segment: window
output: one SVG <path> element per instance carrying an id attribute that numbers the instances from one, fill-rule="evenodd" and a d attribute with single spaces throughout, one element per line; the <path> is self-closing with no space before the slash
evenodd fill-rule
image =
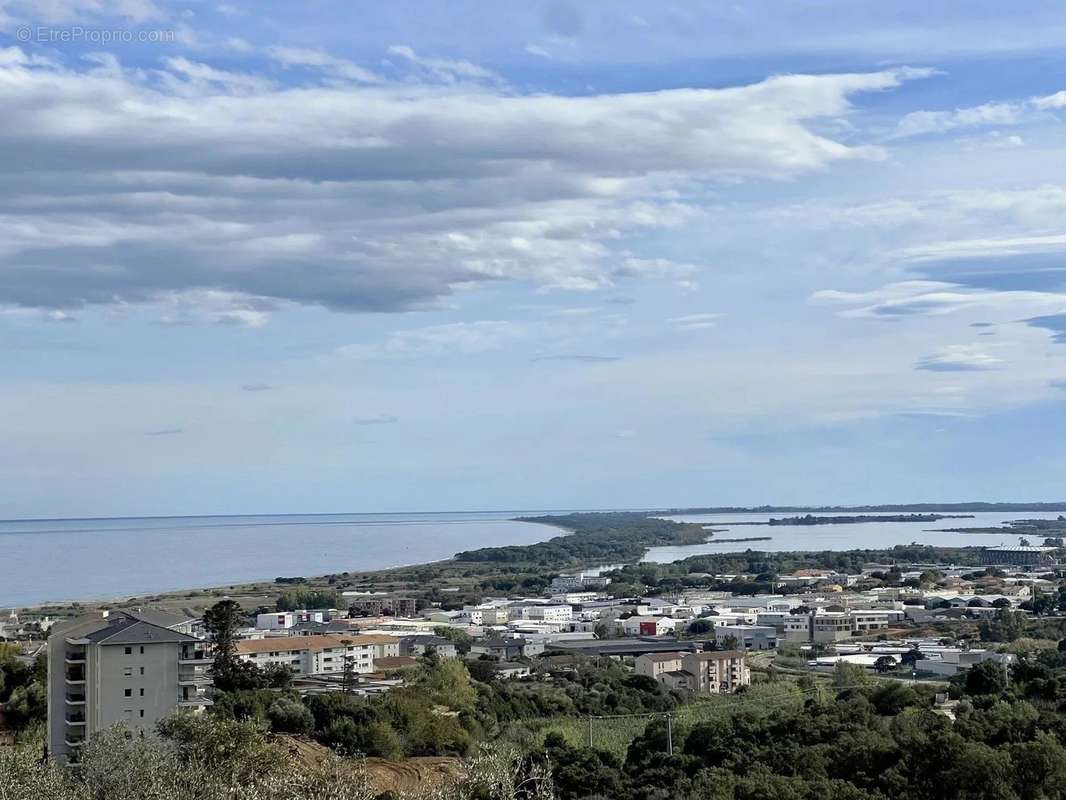
<path id="1" fill-rule="evenodd" d="M 128 677 L 128 676 L 132 676 L 133 672 L 133 668 L 128 666 L 124 667 L 123 674 Z"/>
<path id="2" fill-rule="evenodd" d="M 145 693 L 145 692 L 144 688 L 140 688 L 139 691 L 139 696 L 143 697 Z M 142 714 L 143 716 L 143 711 Z"/>
<path id="3" fill-rule="evenodd" d="M 127 655 L 131 655 L 132 653 L 132 647 L 125 647 L 124 650 L 124 654 Z"/>
<path id="4" fill-rule="evenodd" d="M 140 718 L 144 718 L 145 714 L 144 710 L 142 708 L 139 712 L 139 716 Z M 142 693 L 143 695 L 143 691 L 142 689 Z"/>
<path id="5" fill-rule="evenodd" d="M 131 688 L 128 688 L 124 689 L 124 696 L 127 697 L 131 697 L 132 695 L 132 690 Z"/>
<path id="6" fill-rule="evenodd" d="M 145 669 L 142 665 L 139 670 L 140 675 L 144 675 L 145 673 Z"/>
<path id="7" fill-rule="evenodd" d="M 139 650 L 140 654 L 144 654 L 144 646 L 140 646 Z"/>

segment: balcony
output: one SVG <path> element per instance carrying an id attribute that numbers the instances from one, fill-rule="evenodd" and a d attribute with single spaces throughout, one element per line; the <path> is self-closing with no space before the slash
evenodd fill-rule
<path id="1" fill-rule="evenodd" d="M 86 723 L 85 715 L 82 713 L 69 713 L 65 715 L 66 723 L 71 726 L 84 726 Z"/>
<path id="2" fill-rule="evenodd" d="M 65 703 L 68 705 L 84 705 L 86 701 L 85 693 L 67 693 L 65 697 Z"/>
<path id="3" fill-rule="evenodd" d="M 180 670 L 177 677 L 177 681 L 180 686 L 201 686 L 211 683 L 211 678 L 207 671 L 203 670 Z"/>
<path id="4" fill-rule="evenodd" d="M 64 739 L 65 744 L 69 747 L 76 748 L 84 744 L 85 740 L 85 736 L 66 736 Z"/>
<path id="5" fill-rule="evenodd" d="M 202 687 L 194 688 L 185 687 L 178 695 L 177 704 L 180 707 L 200 707 L 213 705 L 213 702 Z"/>
<path id="6" fill-rule="evenodd" d="M 86 662 L 86 654 L 84 650 L 75 650 L 73 651 L 66 651 L 64 659 L 66 664 L 71 665 L 84 665 Z"/>
<path id="7" fill-rule="evenodd" d="M 84 667 L 76 666 L 66 670 L 65 679 L 67 684 L 85 684 L 85 672 Z"/>
<path id="8" fill-rule="evenodd" d="M 213 655 L 206 649 L 193 650 L 184 650 L 179 656 L 179 665 L 206 665 L 213 663 Z"/>
<path id="9" fill-rule="evenodd" d="M 189 708 L 200 708 L 213 705 L 213 701 L 205 695 L 188 695 L 190 696 L 179 698 L 177 703 L 178 707 Z"/>

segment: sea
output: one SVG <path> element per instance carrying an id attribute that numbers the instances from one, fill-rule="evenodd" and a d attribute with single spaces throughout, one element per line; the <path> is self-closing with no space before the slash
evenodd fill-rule
<path id="1" fill-rule="evenodd" d="M 514 517 L 552 512 L 495 511 L 487 512 L 216 516 L 0 521 L 0 608 L 76 600 L 110 599 L 169 591 L 224 586 L 283 577 L 308 576 L 425 563 L 449 558 L 459 551 L 491 546 L 532 544 L 561 534 L 552 526 L 514 521 Z"/>
<path id="2" fill-rule="evenodd" d="M 560 535 L 560 529 L 547 525 L 514 521 L 514 517 L 571 513 L 566 511 L 495 511 L 485 512 L 215 516 L 0 521 L 0 608 L 79 600 L 100 600 L 230 585 L 288 577 L 378 569 L 444 560 L 463 550 L 492 546 L 533 544 Z M 1057 513 L 976 513 L 972 519 L 948 519 L 933 523 L 884 522 L 795 527 L 727 524 L 762 521 L 792 514 L 726 514 L 669 516 L 723 530 L 707 543 L 689 546 L 650 548 L 644 560 L 665 563 L 698 554 L 752 550 L 835 550 L 888 547 L 915 542 L 948 546 L 1018 544 L 1017 535 L 984 535 L 948 533 L 943 528 L 993 526 L 1010 519 L 1055 518 Z M 733 543 L 718 540 L 767 535 L 771 540 Z"/>
<path id="3" fill-rule="evenodd" d="M 792 512 L 749 514 L 723 513 L 719 514 L 671 515 L 664 518 L 685 522 L 701 523 L 716 532 L 708 542 L 694 545 L 657 547 L 648 550 L 643 560 L 647 562 L 668 563 L 695 555 L 715 553 L 743 552 L 748 549 L 767 552 L 878 549 L 914 543 L 947 547 L 1013 545 L 1019 544 L 1019 534 L 1008 532 L 984 534 L 954 533 L 943 529 L 1002 526 L 1008 520 L 1031 519 L 1056 519 L 1062 512 L 1001 512 L 974 512 L 971 518 L 945 519 L 934 522 L 884 522 L 842 523 L 813 526 L 773 526 L 754 524 L 737 525 L 732 523 L 766 523 L 771 517 L 780 518 L 800 515 Z M 750 537 L 771 537 L 764 541 L 730 542 L 723 540 Z M 860 512 L 846 512 L 839 514 L 813 512 L 815 516 L 853 516 Z M 1034 538 L 1030 537 L 1031 544 L 1042 544 Z M 877 516 L 879 512 L 869 512 L 868 516 Z"/>

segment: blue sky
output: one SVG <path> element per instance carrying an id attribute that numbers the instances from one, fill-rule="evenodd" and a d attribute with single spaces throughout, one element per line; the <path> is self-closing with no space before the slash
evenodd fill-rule
<path id="1" fill-rule="evenodd" d="M 0 517 L 1039 499 L 1064 499 L 1066 414 L 1066 7 L 1061 3 L 942 2 L 524 3 L 163 2 L 159 0 L 0 0 L 0 170 Z"/>

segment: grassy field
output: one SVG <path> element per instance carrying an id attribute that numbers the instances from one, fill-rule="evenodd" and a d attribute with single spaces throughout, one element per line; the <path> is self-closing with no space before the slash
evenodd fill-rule
<path id="1" fill-rule="evenodd" d="M 744 712 L 769 714 L 779 710 L 799 708 L 806 697 L 793 682 L 755 684 L 742 694 L 705 697 L 680 707 L 673 712 L 674 724 L 677 728 L 685 728 L 726 715 Z M 651 720 L 665 715 L 648 716 L 594 717 L 591 721 L 592 746 L 610 752 L 623 759 L 630 742 L 642 733 Z M 537 732 L 539 744 L 550 731 L 560 733 L 572 746 L 587 746 L 591 729 L 589 718 L 572 718 L 550 718 L 533 721 L 532 725 Z"/>

